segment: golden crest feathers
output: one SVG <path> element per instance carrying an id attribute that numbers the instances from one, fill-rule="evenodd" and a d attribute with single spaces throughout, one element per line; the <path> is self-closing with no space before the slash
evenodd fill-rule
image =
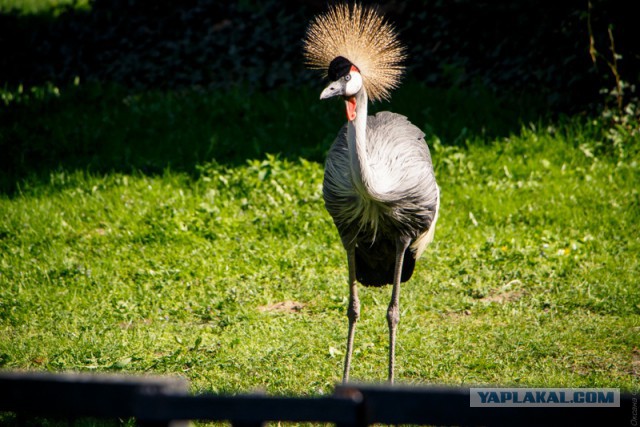
<path id="1" fill-rule="evenodd" d="M 404 68 L 401 63 L 405 58 L 405 48 L 399 42 L 394 28 L 373 8 L 365 8 L 356 3 L 350 6 L 346 4 L 338 4 L 330 7 L 328 11 L 315 17 L 309 25 L 304 41 L 304 54 L 309 68 L 327 70 L 329 65 L 334 58 L 341 56 L 347 59 L 359 69 L 369 98 L 373 101 L 390 98 L 390 91 L 398 86 Z"/>

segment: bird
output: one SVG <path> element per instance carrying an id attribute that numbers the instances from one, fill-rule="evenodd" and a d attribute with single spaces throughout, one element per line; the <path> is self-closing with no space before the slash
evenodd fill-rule
<path id="1" fill-rule="evenodd" d="M 423 132 L 403 115 L 383 111 L 368 117 L 368 101 L 389 100 L 391 91 L 397 87 L 404 71 L 406 49 L 399 40 L 395 28 L 377 8 L 356 3 L 338 3 L 312 18 L 303 40 L 303 51 L 307 67 L 322 71 L 329 82 L 320 95 L 321 100 L 337 97 L 344 101 L 348 121 L 340 130 L 327 155 L 323 183 L 323 195 L 325 206 L 333 220 L 347 255 L 349 295 L 347 311 L 348 322 L 347 345 L 344 362 L 343 383 L 348 383 L 356 324 L 361 313 L 357 281 L 365 286 L 393 285 L 386 316 L 389 330 L 388 382 L 394 384 L 396 334 L 400 316 L 399 301 L 401 284 L 411 278 L 417 260 L 434 237 L 440 202 L 440 190 L 436 182 L 431 155 Z"/>

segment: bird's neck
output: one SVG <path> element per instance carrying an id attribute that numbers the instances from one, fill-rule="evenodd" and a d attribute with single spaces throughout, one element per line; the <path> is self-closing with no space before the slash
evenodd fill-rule
<path id="1" fill-rule="evenodd" d="M 347 138 L 351 167 L 352 176 L 356 187 L 361 194 L 366 195 L 373 195 L 372 182 L 372 172 L 370 167 L 367 149 L 367 108 L 368 98 L 364 87 L 355 95 L 356 107 L 356 117 L 348 122 L 347 131 Z"/>

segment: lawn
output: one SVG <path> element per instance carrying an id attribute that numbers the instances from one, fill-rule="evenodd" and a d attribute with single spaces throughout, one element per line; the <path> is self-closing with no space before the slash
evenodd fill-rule
<path id="1" fill-rule="evenodd" d="M 0 12 L 16 12 L 23 15 L 40 14 L 44 15 L 55 14 L 66 8 L 85 9 L 89 9 L 89 0 L 0 0 Z"/>
<path id="2" fill-rule="evenodd" d="M 0 369 L 174 374 L 189 378 L 194 392 L 240 393 L 261 388 L 272 394 L 316 395 L 330 392 L 341 377 L 346 334 L 347 275 L 345 254 L 322 200 L 322 159 L 344 118 L 341 104 L 316 100 L 321 86 L 261 93 L 238 88 L 225 93 L 203 90 L 131 94 L 120 87 L 78 83 L 65 88 L 5 89 L 0 112 L 0 144 L 4 153 L 0 201 Z M 396 375 L 398 383 L 418 384 L 610 387 L 639 390 L 640 376 L 640 177 L 637 137 L 607 134 L 596 119 L 540 116 L 536 100 L 469 89 L 432 89 L 408 81 L 389 103 L 375 106 L 401 112 L 426 131 L 443 197 L 436 239 L 419 262 L 413 279 L 402 288 Z M 380 382 L 386 378 L 387 329 L 385 316 L 391 288 L 361 288 L 362 311 L 355 342 L 352 380 Z"/>

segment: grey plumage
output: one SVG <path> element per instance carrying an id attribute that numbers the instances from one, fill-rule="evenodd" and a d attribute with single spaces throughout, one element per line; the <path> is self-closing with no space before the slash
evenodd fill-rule
<path id="1" fill-rule="evenodd" d="M 325 204 L 335 223 L 347 254 L 349 278 L 348 332 L 343 381 L 348 381 L 356 326 L 360 313 L 357 282 L 372 286 L 394 284 L 387 314 L 389 329 L 389 382 L 394 381 L 396 331 L 400 316 L 399 303 L 400 284 L 412 276 L 416 261 L 433 238 L 438 215 L 440 194 L 435 178 L 429 150 L 424 140 L 424 133 L 401 115 L 385 112 L 367 116 L 369 93 L 374 100 L 388 98 L 390 91 L 398 85 L 403 68 L 400 63 L 405 58 L 404 49 L 397 40 L 394 30 L 375 10 L 357 5 L 338 4 L 313 20 L 304 43 L 307 60 L 311 67 L 324 69 L 331 82 L 321 93 L 320 100 L 340 96 L 345 102 L 347 123 L 340 131 L 327 157 L 323 189 Z"/>
<path id="2" fill-rule="evenodd" d="M 439 192 L 436 183 L 429 149 L 424 140 L 424 133 L 401 115 L 388 112 L 381 112 L 373 116 L 367 116 L 367 152 L 370 164 L 377 178 L 374 189 L 365 190 L 355 185 L 352 177 L 347 139 L 347 125 L 343 126 L 330 150 L 326 161 L 323 194 L 326 208 L 332 217 L 345 247 L 355 246 L 356 256 L 356 276 L 359 282 L 365 285 L 376 286 L 393 283 L 393 278 L 396 248 L 395 241 L 398 235 L 406 236 L 410 241 L 410 246 L 406 251 L 403 265 L 402 282 L 409 280 L 412 274 L 416 257 L 420 256 L 424 247 L 414 246 L 419 237 L 428 234 L 435 222 L 439 201 Z"/>

